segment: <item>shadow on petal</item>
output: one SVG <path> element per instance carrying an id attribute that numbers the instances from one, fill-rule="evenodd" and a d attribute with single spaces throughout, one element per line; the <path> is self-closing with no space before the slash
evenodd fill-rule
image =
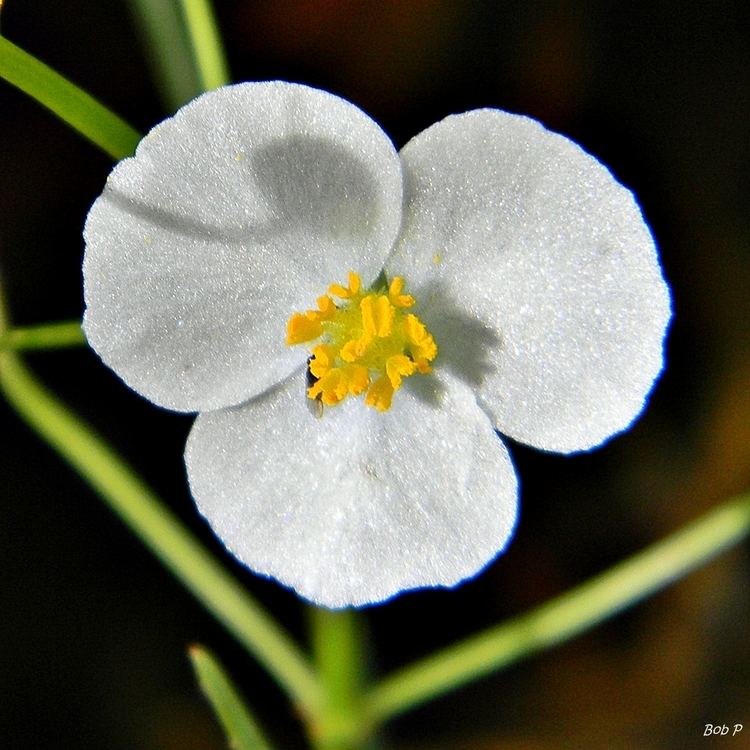
<path id="1" fill-rule="evenodd" d="M 403 386 L 404 390 L 412 395 L 421 402 L 433 408 L 440 408 L 445 396 L 445 388 L 441 382 L 433 375 L 411 377 L 405 380 Z"/>
<path id="2" fill-rule="evenodd" d="M 378 188 L 370 167 L 345 148 L 328 139 L 297 135 L 292 135 L 271 142 L 253 151 L 251 161 L 254 179 L 262 194 L 269 202 L 275 222 L 283 224 L 283 229 L 312 228 L 336 238 L 365 238 L 369 236 L 372 224 L 378 217 Z"/>
<path id="3" fill-rule="evenodd" d="M 277 228 L 268 224 L 250 224 L 230 228 L 210 225 L 203 221 L 191 218 L 182 213 L 176 213 L 141 202 L 115 188 L 108 186 L 102 197 L 128 215 L 145 221 L 152 227 L 165 230 L 171 234 L 192 239 L 223 243 L 231 245 L 243 245 L 250 241 L 259 244 L 265 243 L 279 233 Z"/>
<path id="4" fill-rule="evenodd" d="M 497 330 L 466 311 L 467 304 L 459 305 L 440 283 L 432 283 L 419 290 L 417 298 L 425 303 L 425 310 L 422 317 L 438 346 L 438 355 L 435 364 L 436 369 L 446 368 L 468 385 L 474 388 L 481 386 L 487 376 L 494 372 L 495 367 L 488 355 L 489 350 L 497 350 L 503 346 L 502 338 Z"/>
<path id="5" fill-rule="evenodd" d="M 102 196 L 125 213 L 176 235 L 229 244 L 263 244 L 290 233 L 308 233 L 333 239 L 366 240 L 372 232 L 372 226 L 378 218 L 379 190 L 371 168 L 347 149 L 331 140 L 296 135 L 275 140 L 254 150 L 246 174 L 247 185 L 246 201 L 263 203 L 268 207 L 266 221 L 228 226 L 213 225 L 180 212 L 149 205 L 110 185 Z M 238 205 L 237 219 L 242 220 L 242 207 Z"/>

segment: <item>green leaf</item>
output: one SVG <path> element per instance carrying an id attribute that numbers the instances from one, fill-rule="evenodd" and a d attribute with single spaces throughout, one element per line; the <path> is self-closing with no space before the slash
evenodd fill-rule
<path id="1" fill-rule="evenodd" d="M 256 721 L 248 710 L 226 672 L 215 656 L 202 646 L 192 645 L 188 652 L 201 689 L 214 711 L 227 737 L 229 747 L 235 750 L 272 750 L 271 746 L 264 737 Z"/>
<path id="2" fill-rule="evenodd" d="M 47 108 L 116 160 L 122 159 L 132 154 L 142 136 L 123 120 L 75 85 L 36 58 L 4 38 L 0 36 L 0 77 L 17 87 Z"/>

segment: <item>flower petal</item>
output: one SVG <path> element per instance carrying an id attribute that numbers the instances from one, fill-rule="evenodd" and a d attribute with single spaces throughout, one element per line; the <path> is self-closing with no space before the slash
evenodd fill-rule
<path id="1" fill-rule="evenodd" d="M 105 361 L 133 388 L 159 405 L 186 411 L 217 408 L 241 402 L 288 375 L 306 357 L 303 351 L 284 347 L 286 321 L 293 311 L 303 309 L 333 280 L 355 267 L 369 282 L 377 276 L 399 228 L 401 205 L 401 177 L 399 159 L 385 133 L 359 109 L 336 96 L 304 86 L 278 82 L 241 84 L 218 89 L 196 99 L 154 129 L 141 141 L 135 156 L 116 166 L 87 219 L 84 267 L 87 339 Z"/>
<path id="2" fill-rule="evenodd" d="M 467 387 L 449 377 L 439 393 L 411 389 L 411 381 L 400 390 L 389 412 L 377 413 L 353 398 L 326 410 L 320 419 L 311 414 L 305 402 L 305 375 L 299 372 L 283 384 L 240 407 L 199 415 L 188 439 L 186 461 L 191 488 L 198 507 L 230 551 L 254 571 L 277 579 L 317 604 L 334 608 L 377 602 L 410 588 L 453 585 L 477 572 L 505 546 L 516 518 L 516 478 L 506 450 Z"/>
<path id="3" fill-rule="evenodd" d="M 439 344 L 437 367 L 448 367 L 477 389 L 478 398 L 501 432 L 538 448 L 566 452 L 590 448 L 627 427 L 638 414 L 663 364 L 663 339 L 670 316 L 669 292 L 661 273 L 653 241 L 633 196 L 598 162 L 565 137 L 549 132 L 533 120 L 495 110 L 480 110 L 445 119 L 410 141 L 401 152 L 405 173 L 405 216 L 400 243 L 386 265 L 389 275 L 405 275 L 418 300 L 426 299 L 429 309 L 418 311 Z"/>

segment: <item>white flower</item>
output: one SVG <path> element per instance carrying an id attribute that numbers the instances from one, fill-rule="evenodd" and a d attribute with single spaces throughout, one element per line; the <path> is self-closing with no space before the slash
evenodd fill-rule
<path id="1" fill-rule="evenodd" d="M 382 130 L 353 104 L 301 84 L 242 83 L 205 94 L 150 131 L 133 157 L 117 165 L 88 217 L 85 232 L 85 331 L 92 346 L 129 386 L 159 406 L 199 413 L 185 449 L 190 486 L 199 509 L 228 548 L 251 569 L 285 583 L 318 604 L 335 607 L 376 602 L 415 587 L 450 586 L 473 575 L 502 550 L 516 524 L 517 482 L 507 451 L 494 430 L 546 451 L 571 452 L 593 448 L 634 421 L 663 364 L 662 346 L 671 306 L 652 239 L 634 199 L 593 156 L 532 120 L 489 108 L 447 118 L 418 135 L 397 153 Z M 305 377 L 309 351 L 285 345 L 287 321 L 351 271 L 359 273 L 365 289 L 384 271 L 388 280 L 403 276 L 417 312 L 438 345 L 432 373 L 407 378 L 387 411 L 370 409 L 354 396 L 326 409 L 320 420 L 310 413 Z M 399 367 L 414 372 L 414 354 L 406 351 Z"/>

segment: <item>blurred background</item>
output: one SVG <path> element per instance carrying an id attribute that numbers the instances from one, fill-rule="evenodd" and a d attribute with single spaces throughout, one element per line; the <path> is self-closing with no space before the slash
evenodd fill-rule
<path id="1" fill-rule="evenodd" d="M 552 597 L 655 540 L 750 485 L 750 137 L 750 60 L 744 2 L 517 2 L 425 0 L 235 0 L 216 4 L 234 80 L 286 79 L 325 88 L 356 103 L 382 125 L 398 146 L 446 114 L 492 106 L 530 115 L 581 144 L 635 191 L 658 242 L 675 309 L 666 370 L 644 415 L 630 432 L 594 453 L 565 458 L 511 445 L 523 488 L 521 522 L 513 545 L 483 575 L 454 592 L 419 592 L 366 611 L 373 670 L 380 674 Z M 303 748 L 305 741 L 292 709 L 271 681 L 169 575 L 81 481 L 0 402 L 0 748 L 188 750 L 223 747 L 223 738 L 194 684 L 185 648 L 195 641 L 211 647 L 228 667 L 279 748 Z M 750 748 L 749 560 L 747 546 L 735 549 L 675 586 L 578 639 L 448 695 L 387 725 L 385 739 L 400 749 L 545 750 L 556 748 Z M 19 325 L 81 317 L 82 221 L 112 166 L 108 158 L 24 95 L 0 82 L 0 266 L 14 321 Z M 143 131 L 172 112 L 159 94 L 128 2 L 7 0 L 2 11 L 2 33 L 86 89 Z M 192 419 L 159 410 L 130 391 L 85 348 L 27 357 L 44 381 L 106 436 L 217 554 L 228 558 L 194 511 L 183 474 L 182 449 Z M 298 638 L 306 639 L 305 608 L 294 595 L 235 566 L 234 571 Z M 736 738 L 703 739 L 705 723 L 746 725 Z"/>

